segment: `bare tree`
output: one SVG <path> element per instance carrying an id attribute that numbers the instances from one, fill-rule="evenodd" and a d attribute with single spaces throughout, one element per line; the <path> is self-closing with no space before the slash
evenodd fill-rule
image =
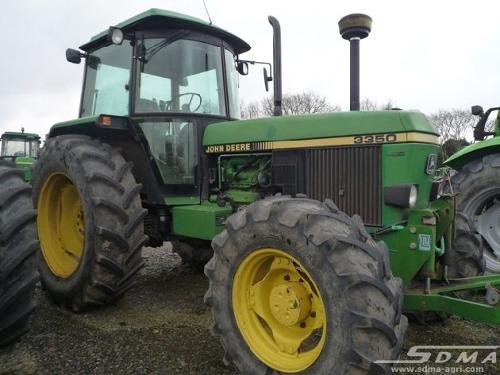
<path id="1" fill-rule="evenodd" d="M 311 91 L 292 94 L 284 94 L 282 102 L 283 115 L 294 115 L 318 113 L 339 111 L 340 107 L 330 104 L 326 97 Z M 272 97 L 265 97 L 261 103 L 263 111 L 266 115 L 272 115 L 274 110 L 274 103 Z"/>
<path id="2" fill-rule="evenodd" d="M 330 104 L 326 97 L 313 92 L 302 92 L 304 93 L 288 94 L 283 95 L 282 103 L 283 115 L 292 115 L 307 114 L 340 111 L 340 106 Z M 272 96 L 264 97 L 260 102 L 240 103 L 242 118 L 248 119 L 262 117 L 272 116 L 274 112 L 274 100 Z"/>
<path id="3" fill-rule="evenodd" d="M 470 111 L 462 109 L 452 109 L 450 110 L 440 110 L 436 113 L 430 115 L 430 118 L 440 134 L 440 142 L 443 144 L 451 139 L 457 140 L 470 138 L 473 129 L 477 121 L 476 117 L 471 114 Z"/>
<path id="4" fill-rule="evenodd" d="M 495 132 L 496 121 L 497 123 L 497 120 L 500 125 L 500 110 L 492 113 L 491 113 L 485 125 L 485 131 L 490 132 Z M 479 117 L 476 117 L 476 121 L 479 121 Z"/>
<path id="5" fill-rule="evenodd" d="M 240 104 L 241 118 L 244 119 L 251 119 L 255 118 L 262 117 L 261 111 L 260 107 L 259 102 L 251 102 L 247 104 L 246 103 L 242 101 Z"/>
<path id="6" fill-rule="evenodd" d="M 495 131 L 495 127 L 496 121 L 499 121 L 500 123 L 500 110 L 499 112 L 499 116 L 497 120 L 493 119 L 490 118 L 487 122 L 485 126 L 485 131 L 489 132 L 493 132 Z"/>
<path id="7" fill-rule="evenodd" d="M 380 103 L 380 105 L 377 101 L 367 98 L 365 98 L 361 101 L 360 106 L 361 110 L 366 111 L 386 110 L 390 110 L 396 107 L 395 103 L 390 99 L 389 99 L 385 102 Z"/>

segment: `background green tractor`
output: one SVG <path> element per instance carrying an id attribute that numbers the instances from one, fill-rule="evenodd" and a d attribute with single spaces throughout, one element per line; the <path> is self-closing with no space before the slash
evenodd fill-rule
<path id="1" fill-rule="evenodd" d="M 36 255 L 39 250 L 35 229 L 35 214 L 32 201 L 31 188 L 24 180 L 24 173 L 8 161 L 0 160 L 0 348 L 14 341 L 27 331 L 32 310 L 34 306 L 33 299 L 33 293 L 37 279 L 36 270 Z"/>
<path id="2" fill-rule="evenodd" d="M 320 374 L 384 372 L 387 360 L 398 357 L 408 323 L 402 309 L 454 313 L 465 317 L 500 324 L 500 311 L 491 305 L 464 300 L 454 292 L 488 288 L 491 304 L 495 303 L 494 285 L 500 284 L 500 277 L 478 277 L 456 281 L 452 277 L 474 276 L 484 271 L 480 243 L 469 231 L 465 220 L 455 232 L 453 196 L 439 195 L 439 183 L 432 182 L 439 148 L 437 133 L 425 116 L 417 112 L 393 111 L 363 113 L 359 111 L 359 40 L 368 36 L 372 19 L 363 15 L 350 15 L 339 22 L 341 34 L 351 42 L 351 112 L 281 118 L 281 77 L 280 28 L 277 19 L 268 17 L 274 31 L 274 72 L 271 78 L 265 70 L 265 82 L 273 81 L 276 118 L 239 121 L 238 75 L 247 73 L 250 62 L 239 57 L 251 48 L 243 39 L 202 20 L 153 8 L 97 35 L 77 50 L 67 50 L 66 59 L 74 64 L 85 60 L 84 82 L 79 119 L 53 125 L 33 173 L 34 199 L 38 212 L 37 224 L 42 253 L 39 269 L 43 283 L 56 301 L 76 311 L 112 302 L 134 284 L 134 275 L 142 267 L 141 250 L 148 240 L 153 247 L 170 240 L 185 259 L 202 264 L 211 243 L 215 254 L 204 268 L 210 283 L 205 299 L 212 309 L 214 318 L 213 334 L 221 336 L 226 351 L 225 360 L 244 373 L 265 374 L 274 372 Z"/>
<path id="3" fill-rule="evenodd" d="M 0 160 L 8 160 L 14 162 L 17 168 L 21 169 L 25 176 L 26 181 L 31 181 L 31 173 L 32 165 L 38 157 L 40 144 L 40 136 L 37 134 L 24 132 L 24 127 L 21 132 L 4 132 L 1 137 L 2 144 L 0 156 Z"/>
<path id="4" fill-rule="evenodd" d="M 474 230 L 482 236 L 485 246 L 486 270 L 496 273 L 500 273 L 500 111 L 500 107 L 491 108 L 484 112 L 481 106 L 472 106 L 472 113 L 480 118 L 474 130 L 474 137 L 477 142 L 461 150 L 450 157 L 445 163 L 457 171 L 451 178 L 452 185 L 454 192 L 458 192 L 457 199 L 457 209 L 472 220 Z M 490 114 L 498 111 L 493 131 L 484 131 Z"/>

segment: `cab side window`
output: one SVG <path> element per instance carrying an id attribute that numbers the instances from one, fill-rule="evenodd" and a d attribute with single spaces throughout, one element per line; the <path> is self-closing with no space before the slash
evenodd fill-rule
<path id="1" fill-rule="evenodd" d="M 87 57 L 86 70 L 86 77 L 82 107 L 81 113 L 81 117 L 88 116 L 93 116 L 102 114 L 117 115 L 128 115 L 129 111 L 129 92 L 130 72 L 132 48 L 130 44 L 126 41 L 121 45 L 111 45 L 100 49 L 92 53 Z"/>

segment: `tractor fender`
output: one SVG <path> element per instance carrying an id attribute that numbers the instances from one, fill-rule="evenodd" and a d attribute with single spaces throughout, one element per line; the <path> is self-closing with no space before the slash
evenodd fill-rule
<path id="1" fill-rule="evenodd" d="M 101 141 L 119 149 L 121 154 L 127 162 L 133 163 L 133 174 L 137 181 L 141 181 L 144 185 L 142 191 L 147 198 L 146 203 L 156 205 L 165 205 L 164 192 L 158 181 L 162 181 L 160 173 L 154 161 L 149 148 L 140 138 L 134 129 L 133 125 L 128 117 L 109 115 L 100 115 L 96 116 L 85 117 L 74 120 L 58 123 L 52 126 L 48 135 L 49 139 L 59 136 L 68 135 L 85 135 Z"/>
<path id="2" fill-rule="evenodd" d="M 76 134 L 81 134 L 93 137 L 107 135 L 111 133 L 118 134 L 125 134 L 129 133 L 130 126 L 129 125 L 129 121 L 127 117 L 106 115 L 101 115 L 95 116 L 84 117 L 74 120 L 57 123 L 51 127 L 48 136 L 50 138 L 61 135 Z"/>
<path id="3" fill-rule="evenodd" d="M 449 166 L 458 171 L 466 164 L 474 160 L 479 159 L 487 155 L 500 152 L 500 137 L 494 137 L 486 140 L 475 143 L 468 146 L 459 151 L 454 154 L 443 163 L 448 166 Z"/>

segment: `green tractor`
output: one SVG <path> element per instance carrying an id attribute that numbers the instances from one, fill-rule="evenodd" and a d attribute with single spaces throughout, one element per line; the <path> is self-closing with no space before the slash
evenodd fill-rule
<path id="1" fill-rule="evenodd" d="M 39 251 L 35 228 L 35 213 L 33 206 L 30 186 L 24 181 L 25 175 L 10 162 L 0 159 L 0 349 L 6 345 L 12 343 L 28 330 L 30 317 L 34 306 L 33 299 L 33 293 L 37 279 L 36 268 L 36 255 Z"/>
<path id="2" fill-rule="evenodd" d="M 274 82 L 275 118 L 239 121 L 238 74 L 244 75 L 255 61 L 240 59 L 251 47 L 239 37 L 199 19 L 153 8 L 99 34 L 76 50 L 66 50 L 67 60 L 75 64 L 85 60 L 84 80 L 79 119 L 53 125 L 33 174 L 34 201 L 38 212 L 37 227 L 42 252 L 39 268 L 42 281 L 57 302 L 77 311 L 107 304 L 122 296 L 134 283 L 134 276 L 142 266 L 141 250 L 144 245 L 158 246 L 169 240 L 186 260 L 199 264 L 214 254 L 204 269 L 210 283 L 205 299 L 214 314 L 213 334 L 221 337 L 226 352 L 224 360 L 244 373 L 370 374 L 382 372 L 400 352 L 408 321 L 402 311 L 449 313 L 500 325 L 500 310 L 496 307 L 500 277 L 455 278 L 482 274 L 484 266 L 479 239 L 469 232 L 467 220 L 461 220 L 456 231 L 454 197 L 440 194 L 440 184 L 433 181 L 439 147 L 436 131 L 422 113 L 401 111 L 359 112 L 359 40 L 370 33 L 371 19 L 363 15 L 350 15 L 339 22 L 342 36 L 350 40 L 352 57 L 352 112 L 281 117 L 281 79 L 280 28 L 277 19 L 269 17 L 274 33 L 273 76 L 265 70 L 265 83 Z M 463 299 L 463 291 L 487 290 L 488 303 Z"/>
<path id="3" fill-rule="evenodd" d="M 8 160 L 14 162 L 17 168 L 18 168 L 24 172 L 26 182 L 31 180 L 31 172 L 32 166 L 39 154 L 40 140 L 40 136 L 37 134 L 24 132 L 24 127 L 21 132 L 4 132 L 1 137 L 2 144 L 0 156 L 0 160 Z"/>
<path id="4" fill-rule="evenodd" d="M 500 107 L 490 108 L 485 113 L 481 106 L 472 106 L 472 113 L 480 118 L 474 130 L 474 137 L 477 142 L 459 151 L 446 160 L 445 164 L 458 172 L 451 177 L 453 190 L 460 193 L 457 196 L 457 209 L 472 220 L 474 230 L 484 239 L 485 247 L 486 270 L 495 273 L 500 273 Z M 489 116 L 497 110 L 497 116 L 493 131 L 485 131 Z"/>

